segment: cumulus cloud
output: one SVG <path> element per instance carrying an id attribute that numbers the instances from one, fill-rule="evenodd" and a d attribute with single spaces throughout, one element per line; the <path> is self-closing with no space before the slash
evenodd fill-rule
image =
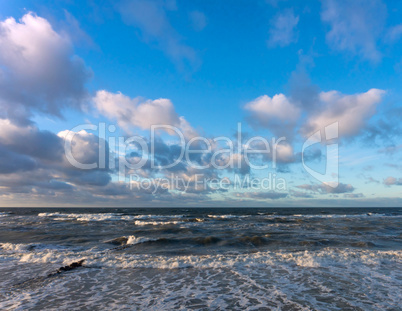
<path id="1" fill-rule="evenodd" d="M 308 136 L 330 124 L 335 122 L 339 122 L 339 135 L 342 137 L 350 137 L 359 134 L 364 127 L 369 119 L 374 115 L 376 106 L 380 103 L 385 92 L 385 91 L 377 89 L 371 89 L 365 93 L 361 93 L 352 95 L 344 95 L 337 91 L 321 92 L 319 98 L 320 98 L 321 106 L 317 113 L 312 113 L 312 114 L 302 128 L 301 132 L 304 136 Z"/>
<path id="2" fill-rule="evenodd" d="M 80 108 L 87 95 L 85 85 L 91 74 L 81 59 L 74 55 L 71 41 L 67 35 L 57 33 L 46 19 L 37 16 L 30 12 L 22 17 L 20 21 L 10 18 L 0 22 L 0 118 L 7 118 L 22 124 L 28 124 L 30 118 L 35 111 L 61 117 L 63 109 L 67 107 Z"/>
<path id="3" fill-rule="evenodd" d="M 0 145 L 0 174 L 8 174 L 16 172 L 20 172 L 29 171 L 37 168 L 37 164 L 35 160 L 28 156 L 14 152 L 10 150 L 1 144 Z"/>
<path id="4" fill-rule="evenodd" d="M 398 186 L 402 185 L 402 178 L 398 178 L 400 179 L 390 176 L 385 179 L 384 179 L 383 183 L 387 186 L 398 185 Z"/>
<path id="5" fill-rule="evenodd" d="M 324 0 L 322 6 L 321 19 L 331 27 L 326 36 L 327 43 L 335 49 L 340 51 L 344 51 L 358 55 L 370 61 L 379 61 L 381 58 L 381 54 L 378 50 L 377 46 L 377 42 L 380 38 L 384 27 L 387 13 L 385 4 L 380 0 Z"/>
<path id="6" fill-rule="evenodd" d="M 137 27 L 141 30 L 144 41 L 155 45 L 166 53 L 179 67 L 179 69 L 184 69 L 190 67 L 189 69 L 196 69 L 199 63 L 198 58 L 193 48 L 185 44 L 183 39 L 170 23 L 167 12 L 172 10 L 176 10 L 176 5 L 175 1 L 152 0 L 124 0 L 119 3 L 117 8 L 123 19 L 126 24 Z"/>
<path id="7" fill-rule="evenodd" d="M 270 129 L 269 130 L 278 137 L 285 136 L 288 142 L 292 142 L 293 136 L 299 131 L 304 137 L 308 137 L 312 134 L 335 122 L 339 122 L 339 134 L 341 138 L 353 137 L 361 133 L 368 125 L 369 119 L 375 114 L 377 105 L 382 101 L 385 91 L 378 89 L 370 89 L 368 92 L 349 95 L 343 94 L 337 91 L 321 92 L 311 96 L 310 107 L 308 104 L 309 100 L 300 95 L 289 97 L 283 94 L 274 95 L 272 98 L 267 95 L 261 96 L 245 105 L 245 109 L 250 113 L 248 120 L 253 127 Z M 308 93 L 311 94 L 313 90 L 308 89 Z"/>
<path id="8" fill-rule="evenodd" d="M 104 168 L 99 168 L 99 137 L 84 131 L 75 134 L 72 140 L 72 156 L 81 163 L 97 163 L 95 168 L 88 170 L 81 170 L 70 163 L 66 157 L 64 151 L 65 139 L 67 131 L 61 132 L 57 135 L 47 131 L 43 131 L 32 125 L 22 126 L 14 124 L 9 120 L 0 120 L 0 188 L 5 189 L 8 194 L 19 193 L 49 194 L 55 195 L 59 192 L 74 191 L 79 185 L 82 190 L 87 187 L 93 187 L 106 186 L 111 180 L 108 164 L 108 146 L 105 141 L 106 164 Z"/>
<path id="9" fill-rule="evenodd" d="M 108 144 L 97 136 L 84 130 L 78 132 L 74 132 L 67 130 L 58 133 L 57 135 L 62 141 L 63 153 L 61 159 L 65 167 L 82 171 L 82 168 L 76 166 L 74 160 L 80 164 L 89 165 L 93 164 L 94 168 L 107 168 L 109 164 L 109 153 Z M 67 157 L 69 148 L 71 148 L 71 155 L 73 158 L 73 162 Z M 100 154 L 102 157 L 104 153 L 104 167 L 99 167 L 103 165 L 100 162 Z"/>
<path id="10" fill-rule="evenodd" d="M 144 100 L 138 97 L 136 98 L 132 98 L 120 93 L 112 93 L 102 90 L 97 92 L 93 100 L 96 107 L 100 113 L 113 120 L 116 120 L 120 126 L 128 132 L 130 132 L 133 127 L 138 127 L 144 130 L 150 130 L 152 125 L 169 125 L 179 128 L 183 131 L 183 135 L 187 138 L 195 136 L 196 132 L 187 121 L 176 113 L 173 103 L 168 99 L 161 98 L 154 100 Z"/>
<path id="11" fill-rule="evenodd" d="M 272 97 L 265 95 L 259 97 L 245 105 L 245 109 L 251 114 L 249 120 L 252 126 L 256 127 L 269 128 L 276 136 L 287 136 L 287 138 L 293 135 L 292 132 L 296 123 L 300 116 L 301 110 L 295 105 L 291 101 L 288 97 L 283 94 L 277 94 Z"/>
<path id="12" fill-rule="evenodd" d="M 18 126 L 7 119 L 0 119 L 0 145 L 6 146 L 11 151 L 19 153 L 19 154 L 43 160 L 56 160 L 60 159 L 63 153 L 63 149 L 62 140 L 57 136 L 55 134 L 48 131 L 40 131 L 37 127 L 32 125 L 22 126 Z"/>
<path id="13" fill-rule="evenodd" d="M 300 113 L 299 109 L 292 104 L 286 96 L 282 94 L 278 94 L 273 96 L 272 98 L 266 95 L 259 97 L 246 105 L 245 108 L 250 111 L 254 113 L 257 120 L 262 126 L 268 125 L 270 119 L 278 119 L 281 121 L 288 121 L 293 122 L 298 119 Z"/>
<path id="14" fill-rule="evenodd" d="M 278 46 L 283 47 L 295 42 L 297 42 L 297 33 L 294 31 L 299 21 L 299 17 L 294 15 L 294 12 L 291 10 L 286 10 L 274 17 L 271 23 L 271 27 L 269 31 L 269 36 L 268 45 L 272 47 Z"/>

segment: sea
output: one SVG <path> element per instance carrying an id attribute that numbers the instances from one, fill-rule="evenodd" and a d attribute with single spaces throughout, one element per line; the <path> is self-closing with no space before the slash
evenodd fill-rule
<path id="1" fill-rule="evenodd" d="M 0 213 L 0 310 L 7 310 L 402 310 L 402 208 L 183 208 L 63 208 L 1 208 Z"/>

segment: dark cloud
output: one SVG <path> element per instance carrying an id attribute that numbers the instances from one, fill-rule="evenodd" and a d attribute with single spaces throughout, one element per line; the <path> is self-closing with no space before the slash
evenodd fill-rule
<path id="1" fill-rule="evenodd" d="M 8 174 L 17 172 L 21 172 L 33 170 L 37 168 L 37 164 L 35 160 L 28 156 L 19 154 L 7 149 L 6 147 L 0 144 L 0 174 Z"/>
<path id="2" fill-rule="evenodd" d="M 37 127 L 33 126 L 19 127 L 7 120 L 0 120 L 0 143 L 7 147 L 7 149 L 16 153 L 43 160 L 54 161 L 61 158 L 61 157 L 64 152 L 63 140 L 55 134 L 48 131 L 40 131 Z"/>
<path id="3" fill-rule="evenodd" d="M 0 120 L 2 126 L 0 130 L 0 186 L 5 188 L 10 193 L 39 193 L 41 188 L 53 192 L 73 190 L 75 186 L 106 186 L 111 180 L 110 171 L 107 165 L 109 161 L 108 153 L 109 153 L 108 145 L 105 141 L 106 164 L 104 168 L 99 168 L 99 137 L 85 132 L 76 133 L 72 141 L 71 155 L 81 163 L 97 163 L 97 168 L 86 170 L 80 169 L 71 164 L 66 157 L 64 147 L 65 131 L 57 135 L 47 131 L 41 131 L 34 126 L 19 127 L 8 120 Z M 23 176 L 18 172 L 24 172 Z"/>

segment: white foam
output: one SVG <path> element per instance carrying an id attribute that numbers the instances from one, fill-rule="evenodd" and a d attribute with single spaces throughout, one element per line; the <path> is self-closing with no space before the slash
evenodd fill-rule
<path id="1" fill-rule="evenodd" d="M 22 244 L 4 243 L 0 243 L 0 247 L 1 247 L 3 251 L 12 252 L 24 252 L 32 248 L 32 244 Z"/>
<path id="2" fill-rule="evenodd" d="M 209 218 L 220 219 L 230 219 L 237 218 L 248 217 L 245 215 L 232 215 L 228 214 L 226 215 L 208 215 Z"/>
<path id="3" fill-rule="evenodd" d="M 129 236 L 126 243 L 128 245 L 132 245 L 139 244 L 151 241 L 154 241 L 158 239 L 154 239 L 142 237 Z"/>
<path id="4" fill-rule="evenodd" d="M 94 221 L 128 221 L 147 220 L 151 220 L 149 223 L 152 224 L 152 220 L 157 220 L 161 223 L 164 220 L 178 219 L 183 218 L 183 215 L 124 215 L 121 213 L 64 213 L 54 212 L 52 213 L 39 213 L 38 216 L 41 217 L 49 217 L 55 220 L 66 220 L 87 221 L 85 222 Z M 141 225 L 140 221 L 138 224 Z M 158 224 L 158 222 L 155 223 Z"/>
<path id="5" fill-rule="evenodd" d="M 326 248 L 315 251 L 265 251 L 253 253 L 239 254 L 228 254 L 181 256 L 160 256 L 156 257 L 152 255 L 142 254 L 121 254 L 110 252 L 106 254 L 93 249 L 84 250 L 74 249 L 70 249 L 59 246 L 40 244 L 23 244 L 1 243 L 2 252 L 4 256 L 17 259 L 24 255 L 28 254 L 30 256 L 25 256 L 23 261 L 41 262 L 44 257 L 46 262 L 59 262 L 61 257 L 70 262 L 75 257 L 87 257 L 89 262 L 96 264 L 102 263 L 108 266 L 119 266 L 124 268 L 149 267 L 157 268 L 186 267 L 190 266 L 203 268 L 204 267 L 230 267 L 234 265 L 244 265 L 248 266 L 271 265 L 275 266 L 276 264 L 283 263 L 304 267 L 332 267 L 335 263 L 348 266 L 358 263 L 365 265 L 379 265 L 384 261 L 401 263 L 402 257 L 402 250 L 370 250 L 347 248 L 343 249 L 333 248 Z M 128 236 L 126 243 L 130 245 L 142 243 L 157 240 L 152 238 Z M 68 259 L 71 255 L 73 258 Z"/>
<path id="6" fill-rule="evenodd" d="M 71 220 L 71 219 L 79 221 L 87 221 L 87 222 L 91 221 L 120 220 L 133 220 L 134 218 L 133 216 L 118 214 L 120 213 L 82 213 L 78 214 L 74 213 L 69 214 L 56 212 L 54 213 L 39 213 L 38 216 L 41 217 L 51 217 L 55 220 Z"/>
<path id="7" fill-rule="evenodd" d="M 329 308 L 328 300 L 340 309 L 397 309 L 397 303 L 401 297 L 400 288 L 402 251 L 390 251 L 343 249 L 330 248 L 314 251 L 268 251 L 245 254 L 221 254 L 197 256 L 158 256 L 117 252 L 100 252 L 92 250 L 77 251 L 66 249 L 35 249 L 28 251 L 20 244 L 8 245 L 4 247 L 13 251 L 1 255 L 6 261 L 1 260 L 2 265 L 8 264 L 10 269 L 16 273 L 21 264 L 34 264 L 49 272 L 49 267 L 58 267 L 86 258 L 85 267 L 103 269 L 78 269 L 64 277 L 51 279 L 49 285 L 33 287 L 23 291 L 15 291 L 0 302 L 0 308 L 5 309 L 21 308 L 21 301 L 25 302 L 25 308 L 32 302 L 35 307 L 48 303 L 47 308 L 51 306 L 54 298 L 54 307 L 75 309 L 92 307 L 96 309 L 101 307 L 126 308 L 135 306 L 141 309 L 170 309 L 182 307 L 188 309 L 247 309 L 252 307 L 277 310 L 286 309 L 308 310 L 312 309 L 325 310 Z M 127 244 L 137 244 L 147 241 L 144 237 L 128 236 Z M 194 299 L 193 307 L 180 305 Z M 81 294 L 83 286 L 87 286 L 85 290 L 85 295 Z M 109 304 L 114 300 L 120 304 Z M 22 273 L 29 271 L 21 269 Z M 155 271 L 149 269 L 161 269 Z"/>
<path id="8" fill-rule="evenodd" d="M 155 226 L 162 225 L 181 224 L 185 223 L 182 221 L 146 221 L 136 220 L 134 223 L 135 225 L 140 226 L 144 226 L 151 225 Z"/>

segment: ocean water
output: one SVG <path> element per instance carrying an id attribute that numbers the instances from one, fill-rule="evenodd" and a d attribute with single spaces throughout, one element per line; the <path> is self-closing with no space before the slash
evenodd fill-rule
<path id="1" fill-rule="evenodd" d="M 3 209 L 0 214 L 0 310 L 102 310 L 107 309 L 146 310 L 402 310 L 402 209 L 350 209 L 138 209 Z M 58 269 L 84 259 L 83 266 L 57 273 Z"/>

